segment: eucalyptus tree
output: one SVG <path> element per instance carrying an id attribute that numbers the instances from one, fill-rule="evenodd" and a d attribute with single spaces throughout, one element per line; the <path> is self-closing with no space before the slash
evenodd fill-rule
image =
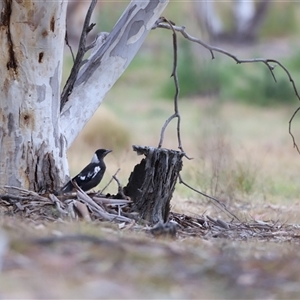
<path id="1" fill-rule="evenodd" d="M 25 188 L 36 191 L 54 190 L 67 180 L 68 166 L 66 152 L 76 137 L 102 102 L 106 94 L 125 70 L 139 49 L 153 25 L 168 4 L 168 0 L 132 0 L 109 34 L 99 34 L 92 48 L 86 45 L 86 36 L 94 24 L 89 24 L 90 16 L 97 1 L 93 0 L 88 12 L 78 51 L 73 68 L 66 86 L 62 88 L 61 83 L 66 31 L 66 18 L 67 0 L 45 1 L 22 1 L 2 0 L 0 4 L 1 11 L 0 20 L 1 29 L 0 34 L 0 73 L 0 187 L 5 185 Z M 88 49 L 92 49 L 89 58 L 85 61 L 81 60 Z"/>

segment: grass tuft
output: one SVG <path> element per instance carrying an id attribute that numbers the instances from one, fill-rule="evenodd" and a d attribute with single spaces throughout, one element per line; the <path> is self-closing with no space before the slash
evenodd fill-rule
<path id="1" fill-rule="evenodd" d="M 115 151 L 119 151 L 125 148 L 130 147 L 131 143 L 131 137 L 129 129 L 110 111 L 104 107 L 100 107 L 95 114 L 87 124 L 82 131 L 78 137 L 78 139 L 88 146 L 95 148 L 93 149 L 102 148 L 112 149 Z"/>

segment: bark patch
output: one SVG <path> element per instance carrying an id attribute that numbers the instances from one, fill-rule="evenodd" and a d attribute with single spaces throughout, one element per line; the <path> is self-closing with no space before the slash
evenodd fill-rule
<path id="1" fill-rule="evenodd" d="M 17 61 L 14 53 L 13 44 L 10 28 L 10 20 L 12 12 L 12 0 L 4 0 L 3 3 L 3 8 L 1 14 L 1 26 L 4 26 L 6 30 L 7 42 L 8 51 L 9 57 L 7 64 L 7 70 L 13 69 L 15 72 L 17 69 Z"/>
<path id="2" fill-rule="evenodd" d="M 24 111 L 26 112 L 22 112 L 20 116 L 20 126 L 23 127 L 28 128 L 33 131 L 34 131 L 35 127 L 35 119 L 33 114 L 29 111 Z"/>
<path id="3" fill-rule="evenodd" d="M 45 84 L 41 85 L 37 85 L 36 87 L 37 91 L 37 100 L 39 103 L 44 101 L 46 98 L 46 88 Z"/>
<path id="4" fill-rule="evenodd" d="M 159 0 L 151 0 L 145 9 L 145 12 L 148 13 L 154 11 L 154 10 L 158 5 L 160 2 Z"/>
<path id="5" fill-rule="evenodd" d="M 9 136 L 11 136 L 11 133 L 15 130 L 14 117 L 12 113 L 9 113 L 8 118 L 8 128 Z"/>
<path id="6" fill-rule="evenodd" d="M 50 29 L 53 33 L 55 30 L 55 19 L 53 15 L 50 21 Z"/>
<path id="7" fill-rule="evenodd" d="M 44 55 L 44 52 L 40 52 L 39 55 L 38 62 L 41 63 L 42 63 Z"/>
<path id="8" fill-rule="evenodd" d="M 41 22 L 41 21 L 45 16 L 47 12 L 46 8 L 45 7 L 41 7 L 38 12 L 33 9 L 29 10 L 27 15 L 28 19 L 27 23 L 29 27 L 32 31 L 35 31 Z"/>
<path id="9" fill-rule="evenodd" d="M 58 174 L 59 172 L 54 159 L 53 153 L 47 152 L 45 142 L 37 149 L 33 150 L 32 148 L 32 144 L 28 142 L 27 149 L 23 149 L 27 152 L 27 164 L 28 166 L 26 172 L 28 177 L 29 183 L 29 189 L 38 192 L 54 191 L 60 186 L 60 182 Z"/>

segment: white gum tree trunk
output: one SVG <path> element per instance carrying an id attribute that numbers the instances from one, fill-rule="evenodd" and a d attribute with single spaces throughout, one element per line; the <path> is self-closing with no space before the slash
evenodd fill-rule
<path id="1" fill-rule="evenodd" d="M 6 185 L 26 188 L 37 191 L 54 190 L 67 180 L 68 170 L 66 151 L 81 130 L 99 106 L 106 94 L 127 67 L 137 52 L 155 22 L 159 17 L 169 1 L 163 0 L 132 1 L 102 45 L 93 50 L 93 54 L 85 65 L 81 69 L 71 93 L 61 113 L 60 108 L 61 75 L 62 71 L 67 2 L 63 0 L 49 1 L 44 0 L 30 1 L 2 0 L 0 4 L 1 13 L 0 18 L 0 69 L 1 73 L 0 80 L 0 188 Z"/>
<path id="2" fill-rule="evenodd" d="M 0 4 L 1 11 L 0 22 L 1 26 L 0 37 L 0 68 L 1 72 L 0 83 L 0 186 L 8 185 L 28 188 L 36 191 L 55 188 L 63 177 L 67 174 L 66 151 L 63 138 L 60 133 L 59 122 L 59 104 L 60 86 L 63 58 L 62 48 L 65 35 L 65 19 L 67 2 L 61 1 L 22 1 L 2 0 Z"/>

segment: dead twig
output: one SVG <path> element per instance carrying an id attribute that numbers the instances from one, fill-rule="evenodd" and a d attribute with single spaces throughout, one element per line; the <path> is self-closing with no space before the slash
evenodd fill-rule
<path id="1" fill-rule="evenodd" d="M 91 31 L 96 24 L 94 23 L 90 23 L 91 17 L 97 3 L 97 0 L 92 0 L 89 8 L 86 15 L 81 35 L 79 43 L 78 51 L 73 65 L 72 69 L 65 85 L 62 92 L 61 97 L 60 112 L 63 108 L 65 104 L 68 100 L 69 95 L 71 94 L 79 71 L 82 65 L 83 58 L 85 54 L 85 53 L 90 49 L 86 47 L 86 41 L 88 33 Z"/>
<path id="2" fill-rule="evenodd" d="M 128 222 L 130 223 L 132 220 L 128 218 L 122 216 L 111 214 L 107 212 L 98 204 L 83 191 L 79 188 L 78 188 L 77 192 L 78 198 L 85 202 L 94 213 L 95 213 L 105 220 L 112 221 L 117 220 L 115 221 Z"/>
<path id="3" fill-rule="evenodd" d="M 31 191 L 21 188 L 13 186 L 5 186 L 5 189 L 14 191 L 20 194 L 21 195 L 18 195 L 10 193 L 6 193 L 5 195 L 1 195 L 1 198 L 4 200 L 8 200 L 9 198 L 15 200 L 26 200 L 30 198 L 33 200 L 36 200 L 45 202 L 49 202 L 49 199 L 46 197 L 42 196 L 37 193 L 33 191 Z M 2 198 L 4 197 L 5 199 Z"/>
<path id="4" fill-rule="evenodd" d="M 152 29 L 161 28 L 179 32 L 181 33 L 183 37 L 192 42 L 198 43 L 203 47 L 210 51 L 212 59 L 216 58 L 215 57 L 214 52 L 217 52 L 225 55 L 233 59 L 237 64 L 250 63 L 255 63 L 259 62 L 265 64 L 269 70 L 275 82 L 276 82 L 276 78 L 274 72 L 275 66 L 277 65 L 285 72 L 291 83 L 294 90 L 295 94 L 300 102 L 300 97 L 294 80 L 287 68 L 283 64 L 277 60 L 273 59 L 258 58 L 248 59 L 241 59 L 229 52 L 223 49 L 209 45 L 197 38 L 193 36 L 186 32 L 185 26 L 175 26 L 171 24 L 163 17 L 162 17 L 157 20 Z M 289 134 L 292 136 L 293 146 L 297 151 L 300 155 L 300 150 L 296 142 L 294 135 L 293 136 L 291 125 L 294 118 L 299 111 L 300 106 L 293 114 L 289 122 Z"/>
<path id="5" fill-rule="evenodd" d="M 118 188 L 118 195 L 122 197 L 123 199 L 127 199 L 128 198 L 124 193 L 123 187 L 122 185 L 116 176 L 117 175 L 113 175 L 113 179 L 117 182 Z"/>
<path id="6" fill-rule="evenodd" d="M 224 203 L 223 203 L 219 200 L 200 191 L 194 188 L 188 184 L 183 181 L 181 176 L 179 173 L 179 183 L 184 185 L 195 192 L 213 201 L 212 203 L 214 203 L 218 205 L 216 206 L 220 208 L 229 214 L 235 219 L 241 222 L 240 220 L 235 214 L 228 210 Z"/>
<path id="7" fill-rule="evenodd" d="M 93 199 L 102 203 L 106 205 L 123 205 L 128 204 L 133 202 L 131 201 L 129 201 L 125 199 L 116 199 L 104 198 L 95 196 L 91 198 L 93 198 Z"/>
<path id="8" fill-rule="evenodd" d="M 91 222 L 92 220 L 90 214 L 90 213 L 86 204 L 79 202 L 81 201 L 74 200 L 72 201 L 74 213 L 76 213 L 79 217 L 83 219 L 87 222 Z"/>
<path id="9" fill-rule="evenodd" d="M 69 43 L 68 36 L 67 23 L 66 25 L 66 29 L 65 38 L 65 42 L 71 53 L 73 62 L 74 64 L 75 60 L 75 59 L 73 51 L 71 45 Z"/>
<path id="10" fill-rule="evenodd" d="M 49 198 L 55 205 L 58 212 L 59 212 L 61 216 L 68 216 L 69 214 L 69 212 L 65 209 L 65 205 L 53 194 L 49 194 Z"/>
<path id="11" fill-rule="evenodd" d="M 122 169 L 118 168 L 114 175 L 113 175 L 107 184 L 100 192 L 100 194 L 103 194 L 103 192 L 106 188 L 107 190 L 107 188 L 111 183 L 114 179 L 114 178 L 118 173 L 118 172 Z"/>
<path id="12" fill-rule="evenodd" d="M 173 32 L 173 68 L 172 70 L 171 77 L 173 77 L 175 86 L 174 105 L 174 114 L 169 117 L 165 122 L 161 130 L 159 143 L 157 148 L 161 148 L 163 143 L 165 131 L 170 122 L 175 118 L 177 118 L 177 132 L 178 148 L 183 152 L 185 157 L 189 159 L 190 159 L 185 153 L 183 149 L 181 138 L 180 128 L 181 120 L 181 116 L 179 112 L 178 103 L 178 99 L 180 91 L 178 76 L 177 71 L 177 47 L 177 35 L 175 30 L 174 27 L 175 24 L 171 21 L 166 19 L 167 18 L 162 17 L 163 21 L 164 22 L 168 23 L 169 27 Z"/>
<path id="13" fill-rule="evenodd" d="M 17 201 L 23 201 L 28 200 L 28 197 L 26 196 L 22 196 L 7 194 L 0 194 L 0 199 L 7 201 L 10 203 L 15 203 Z"/>
<path id="14" fill-rule="evenodd" d="M 300 154 L 300 150 L 297 144 L 294 136 L 292 132 L 292 122 L 295 117 L 300 110 L 300 107 L 298 107 L 294 112 L 292 116 L 289 121 L 289 134 L 291 135 L 293 144 L 293 147 L 296 148 L 298 153 Z"/>

